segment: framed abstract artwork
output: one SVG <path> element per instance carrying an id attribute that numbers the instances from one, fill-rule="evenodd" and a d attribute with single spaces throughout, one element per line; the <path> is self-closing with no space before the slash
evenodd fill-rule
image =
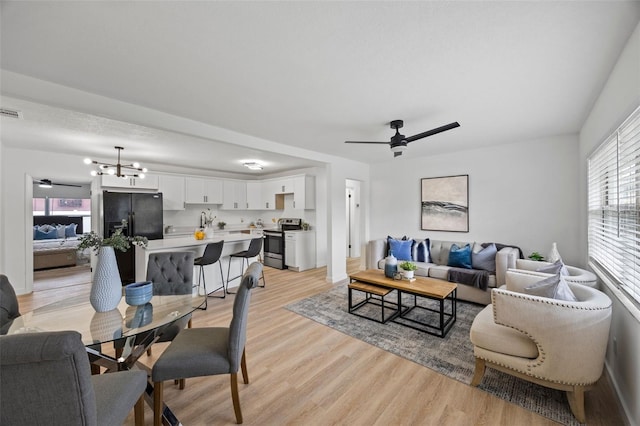
<path id="1" fill-rule="evenodd" d="M 468 175 L 459 175 L 457 176 L 452 176 L 421 179 L 421 229 L 437 231 L 469 232 L 469 218 Z"/>

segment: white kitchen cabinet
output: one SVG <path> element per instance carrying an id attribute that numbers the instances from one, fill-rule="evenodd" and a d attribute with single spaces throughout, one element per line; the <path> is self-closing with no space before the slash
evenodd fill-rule
<path id="1" fill-rule="evenodd" d="M 293 193 L 294 189 L 293 180 L 292 178 L 285 178 L 281 179 L 278 179 L 271 181 L 271 184 L 274 189 L 276 194 Z"/>
<path id="2" fill-rule="evenodd" d="M 293 178 L 293 191 L 294 195 L 293 200 L 293 208 L 300 209 L 315 209 L 315 176 L 301 175 Z"/>
<path id="3" fill-rule="evenodd" d="M 315 231 L 284 231 L 285 257 L 285 265 L 290 269 L 298 272 L 310 269 L 315 268 L 315 259 L 316 255 L 315 240 Z"/>
<path id="4" fill-rule="evenodd" d="M 128 177 L 126 178 L 118 177 L 114 175 L 101 175 L 101 187 L 123 188 L 134 189 L 150 189 L 157 190 L 159 181 L 158 176 L 148 175 L 143 178 Z"/>
<path id="5" fill-rule="evenodd" d="M 223 200 L 222 209 L 229 210 L 247 210 L 247 196 L 246 181 L 224 180 L 223 187 Z"/>
<path id="6" fill-rule="evenodd" d="M 185 177 L 185 202 L 189 204 L 223 204 L 223 181 L 219 179 L 201 178 L 191 177 Z"/>
<path id="7" fill-rule="evenodd" d="M 163 210 L 171 210 L 176 211 L 185 209 L 185 178 L 182 176 L 178 176 L 160 175 L 158 189 L 163 195 Z"/>
<path id="8" fill-rule="evenodd" d="M 246 190 L 247 210 L 264 210 L 263 195 L 263 185 L 261 181 L 247 181 L 246 186 Z"/>

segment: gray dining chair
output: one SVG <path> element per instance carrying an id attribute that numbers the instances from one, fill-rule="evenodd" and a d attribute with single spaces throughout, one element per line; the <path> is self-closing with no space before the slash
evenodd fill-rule
<path id="1" fill-rule="evenodd" d="M 255 262 L 249 266 L 243 277 L 234 300 L 233 311 L 233 316 L 229 327 L 214 327 L 185 329 L 176 337 L 157 360 L 152 369 L 152 379 L 154 383 L 154 426 L 160 426 L 162 422 L 162 413 L 164 409 L 163 394 L 163 381 L 211 375 L 230 374 L 232 399 L 237 423 L 243 422 L 238 393 L 237 372 L 241 369 L 245 384 L 249 383 L 246 365 L 245 347 L 247 326 L 247 318 L 251 294 L 251 290 L 257 286 L 263 267 L 261 263 Z"/>
<path id="2" fill-rule="evenodd" d="M 117 372 L 91 376 L 87 352 L 78 332 L 70 331 L 15 334 L 0 337 L 0 407 L 0 425 L 60 425 L 68 426 L 101 425 L 110 426 L 123 424 L 133 407 L 135 424 L 140 426 L 144 424 L 144 394 L 147 384 L 147 373 L 141 370 Z"/>
<path id="3" fill-rule="evenodd" d="M 194 258 L 195 256 L 193 252 L 161 252 L 149 254 L 146 279 L 153 282 L 153 295 L 176 295 L 191 294 L 193 291 L 193 280 Z M 186 327 L 191 327 L 191 313 L 177 320 L 163 329 L 156 343 L 163 342 L 168 342 L 174 339 L 179 332 Z M 115 344 L 117 356 L 121 354 L 124 341 L 117 341 Z M 141 334 L 136 337 L 136 344 L 142 341 L 146 338 L 146 334 Z M 147 354 L 151 356 L 151 348 L 147 348 Z"/>
<path id="4" fill-rule="evenodd" d="M 6 334 L 14 319 L 20 316 L 18 300 L 15 292 L 6 275 L 0 274 L 0 334 L 2 335 Z"/>

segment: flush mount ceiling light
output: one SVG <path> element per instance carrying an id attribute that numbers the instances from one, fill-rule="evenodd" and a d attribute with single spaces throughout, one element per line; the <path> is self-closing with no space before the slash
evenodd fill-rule
<path id="1" fill-rule="evenodd" d="M 263 168 L 264 167 L 260 164 L 256 162 L 246 162 L 242 164 L 250 170 L 262 170 Z"/>
<path id="2" fill-rule="evenodd" d="M 88 158 L 83 159 L 86 165 L 93 164 L 97 165 L 98 170 L 91 170 L 91 176 L 108 175 L 113 175 L 118 177 L 127 178 L 135 177 L 140 178 L 144 178 L 147 171 L 147 168 L 141 168 L 139 163 L 135 162 L 130 164 L 121 164 L 120 159 L 120 152 L 125 148 L 116 146 L 117 154 L 117 163 L 113 164 L 95 161 Z"/>

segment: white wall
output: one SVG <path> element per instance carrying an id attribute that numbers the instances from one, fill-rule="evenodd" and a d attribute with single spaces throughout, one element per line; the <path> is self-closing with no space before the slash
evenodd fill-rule
<path id="1" fill-rule="evenodd" d="M 577 135 L 554 137 L 432 157 L 411 158 L 411 147 L 403 156 L 371 168 L 371 237 L 404 236 L 459 241 L 495 242 L 519 246 L 527 257 L 534 250 L 546 255 L 554 241 L 566 263 L 578 266 L 584 266 L 579 255 L 577 218 L 579 210 L 576 188 L 578 143 Z M 421 178 L 448 176 L 469 174 L 469 232 L 422 231 L 420 217 Z"/>
<path id="2" fill-rule="evenodd" d="M 582 128 L 580 135 L 580 197 L 581 213 L 580 218 L 582 257 L 587 259 L 587 158 L 593 151 L 622 121 L 634 109 L 640 105 L 640 23 L 634 31 Z M 640 310 L 633 307 L 629 308 L 622 303 L 616 292 L 603 283 L 601 287 L 613 301 L 613 313 L 609 344 L 606 357 L 606 365 L 630 424 L 640 426 Z M 617 340 L 617 356 L 613 349 L 613 339 Z"/>
<path id="3" fill-rule="evenodd" d="M 52 180 L 83 179 L 89 180 L 88 172 L 80 156 L 16 149 L 3 146 L 1 178 L 3 186 L 1 195 L 3 206 L 2 224 L 4 231 L 1 243 L 4 254 L 2 258 L 4 263 L 2 270 L 4 274 L 8 276 L 17 293 L 23 294 L 31 291 L 33 283 L 33 274 L 32 237 L 31 233 L 32 221 L 32 177 L 41 178 L 51 178 Z"/>

